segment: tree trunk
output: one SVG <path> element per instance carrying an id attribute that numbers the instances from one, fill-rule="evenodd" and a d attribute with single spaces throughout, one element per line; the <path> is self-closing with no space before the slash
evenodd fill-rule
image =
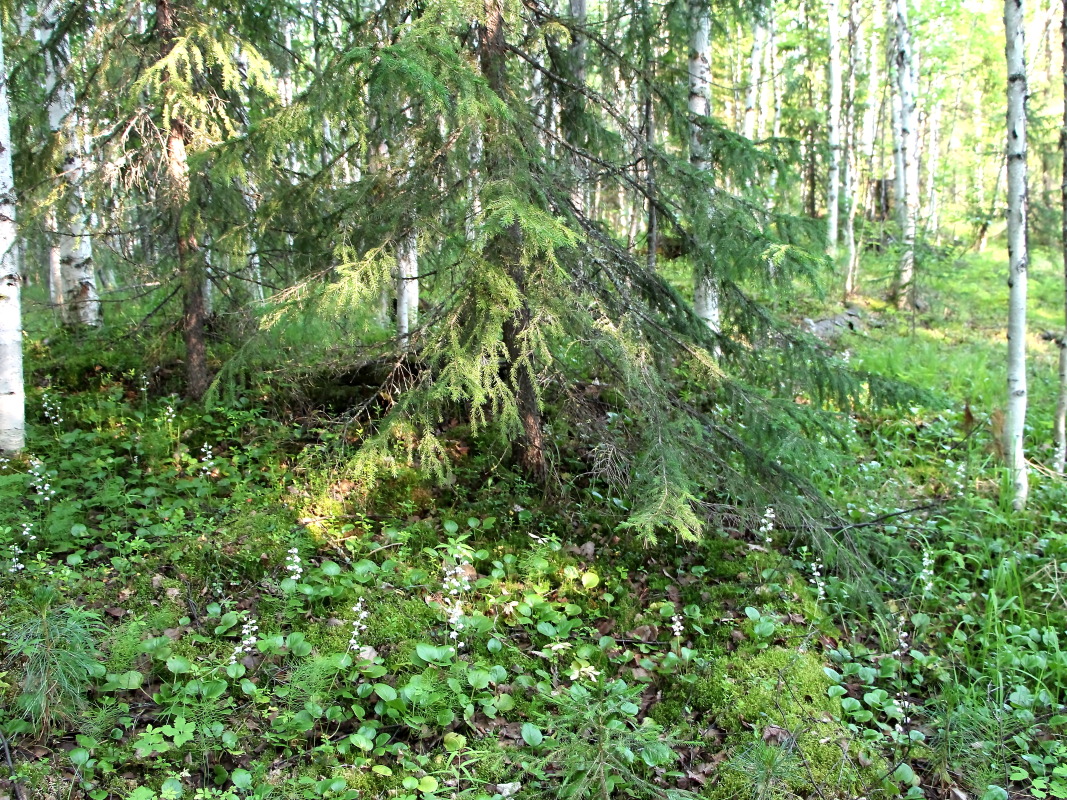
<path id="1" fill-rule="evenodd" d="M 916 81 L 907 11 L 907 0 L 892 0 L 896 38 L 894 59 L 896 70 L 896 81 L 900 107 L 900 156 L 903 207 L 900 211 L 902 250 L 892 293 L 898 308 L 913 305 L 916 297 L 915 276 L 915 245 L 919 195 L 916 113 Z"/>
<path id="2" fill-rule="evenodd" d="M 206 352 L 206 330 L 207 310 L 204 291 L 205 271 L 197 253 L 198 245 L 185 211 L 189 196 L 189 179 L 186 146 L 186 126 L 180 117 L 173 116 L 167 134 L 165 159 L 169 182 L 168 210 L 176 247 L 179 272 L 181 276 L 183 296 L 182 332 L 186 350 L 185 365 L 186 395 L 194 400 L 202 397 L 210 382 Z M 156 0 L 156 31 L 159 38 L 160 58 L 166 58 L 172 50 L 177 33 L 176 10 L 170 0 Z"/>
<path id="3" fill-rule="evenodd" d="M 62 217 L 52 211 L 52 248 L 58 247 L 58 254 L 50 255 L 50 261 L 58 260 L 60 279 L 57 287 L 63 324 L 72 327 L 82 326 L 95 327 L 101 324 L 101 305 L 97 292 L 91 242 L 86 233 L 87 215 L 80 186 L 84 176 L 84 168 L 80 136 L 77 129 L 74 90 L 64 73 L 70 62 L 70 45 L 65 35 L 53 42 L 63 5 L 57 0 L 47 0 L 40 9 L 37 25 L 37 38 L 43 49 L 45 66 L 45 88 L 48 99 L 47 114 L 51 136 L 60 142 L 63 157 L 58 179 L 62 186 L 60 207 L 65 208 Z"/>
<path id="4" fill-rule="evenodd" d="M 840 10 L 838 0 L 828 0 L 827 6 L 829 46 L 829 63 L 828 67 L 829 97 L 828 131 L 829 163 L 827 185 L 827 253 L 832 257 L 836 255 L 839 229 L 840 168 L 841 160 L 840 126 L 842 95 L 841 41 L 840 30 Z"/>
<path id="5" fill-rule="evenodd" d="M 743 137 L 753 141 L 758 135 L 758 128 L 759 100 L 762 81 L 761 73 L 765 48 L 767 40 L 767 27 L 761 22 L 757 22 L 754 27 L 752 48 L 749 67 L 748 83 L 746 91 L 743 126 Z M 772 8 L 768 13 L 774 13 Z"/>
<path id="6" fill-rule="evenodd" d="M 25 446 L 25 402 L 22 363 L 22 335 L 20 293 L 21 281 L 15 244 L 17 239 L 16 212 L 16 198 L 12 165 L 12 145 L 10 131 L 10 116 L 2 37 L 0 37 L 0 452 L 18 452 Z"/>
<path id="7" fill-rule="evenodd" d="M 1061 27 L 1064 62 L 1063 83 L 1064 113 L 1060 137 L 1060 146 L 1063 163 L 1061 178 L 1061 237 L 1063 249 L 1064 275 L 1064 285 L 1065 329 L 1058 342 L 1059 350 L 1059 385 L 1058 398 L 1054 423 L 1054 446 L 1053 469 L 1060 473 L 1064 472 L 1067 459 L 1067 0 L 1063 0 L 1063 9 Z"/>
<path id="8" fill-rule="evenodd" d="M 526 282 L 525 267 L 519 256 L 521 249 L 521 230 L 517 221 L 495 236 L 489 247 L 490 256 L 503 261 L 521 299 L 518 307 L 501 328 L 507 357 L 508 380 L 516 399 L 518 416 L 523 432 L 518 445 L 520 469 L 537 483 L 545 483 L 549 474 L 543 430 L 539 395 L 524 340 L 531 323 L 531 313 L 526 297 Z M 508 95 L 506 68 L 506 44 L 503 15 L 503 0 L 484 0 L 485 29 L 481 38 L 481 68 L 490 88 L 503 99 Z M 486 160 L 486 171 L 492 179 L 494 172 L 503 172 L 506 166 L 497 155 Z"/>
<path id="9" fill-rule="evenodd" d="M 1027 402 L 1026 349 L 1026 314 L 1028 251 L 1028 239 L 1026 107 L 1027 83 L 1025 60 L 1024 17 L 1022 0 L 1005 0 L 1004 18 L 1006 35 L 1007 87 L 1007 161 L 1009 283 L 1008 358 L 1007 383 L 1008 395 L 1004 434 L 1004 448 L 1011 477 L 1013 506 L 1017 511 L 1025 507 L 1028 491 L 1028 481 L 1023 439 Z"/>
<path id="10" fill-rule="evenodd" d="M 857 287 L 858 269 L 858 254 L 855 235 L 855 216 L 859 198 L 857 175 L 858 160 L 856 114 L 856 98 L 859 39 L 859 3 L 850 3 L 848 19 L 848 78 L 845 111 L 844 181 L 845 223 L 844 236 L 846 251 L 846 268 L 844 294 L 846 301 L 854 295 Z"/>
<path id="11" fill-rule="evenodd" d="M 402 347 L 407 347 L 411 330 L 417 325 L 418 304 L 419 300 L 418 248 L 417 230 L 411 229 L 403 233 L 397 245 L 397 331 Z"/>
<path id="12" fill-rule="evenodd" d="M 689 17 L 690 28 L 688 81 L 689 85 L 688 109 L 690 114 L 689 136 L 690 162 L 696 170 L 705 171 L 708 167 L 705 144 L 702 135 L 702 122 L 710 116 L 710 10 L 705 0 L 690 0 Z M 717 334 L 721 328 L 721 306 L 718 287 L 712 274 L 697 272 L 694 276 L 694 312 Z"/>

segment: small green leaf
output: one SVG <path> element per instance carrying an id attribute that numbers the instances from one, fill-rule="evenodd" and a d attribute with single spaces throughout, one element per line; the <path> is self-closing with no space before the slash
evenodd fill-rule
<path id="1" fill-rule="evenodd" d="M 331 560 L 325 560 L 321 566 L 322 571 L 326 576 L 335 577 L 341 574 L 342 570 L 340 566 L 335 562 Z"/>
<path id="2" fill-rule="evenodd" d="M 69 751 L 68 755 L 72 763 L 79 768 L 84 767 L 88 762 L 90 758 L 90 751 L 82 747 L 78 747 Z"/>
<path id="3" fill-rule="evenodd" d="M 167 669 L 173 674 L 181 674 L 190 672 L 192 668 L 192 664 L 189 659 L 183 656 L 175 655 L 167 659 L 166 664 Z"/>
<path id="4" fill-rule="evenodd" d="M 463 735 L 453 732 L 447 732 L 443 738 L 443 743 L 447 752 L 457 752 L 466 746 L 467 739 Z"/>
<path id="5" fill-rule="evenodd" d="M 528 722 L 522 725 L 521 730 L 521 735 L 525 743 L 533 747 L 539 746 L 543 741 L 543 734 L 537 726 Z"/>
<path id="6" fill-rule="evenodd" d="M 252 784 L 252 774 L 247 770 L 238 768 L 234 770 L 230 775 L 230 779 L 235 787 L 239 789 L 246 790 L 250 788 Z"/>
<path id="7" fill-rule="evenodd" d="M 501 651 L 503 646 L 500 640 L 494 637 L 490 639 L 487 645 L 487 649 L 491 654 L 495 654 Z"/>
<path id="8" fill-rule="evenodd" d="M 418 789 L 425 793 L 431 793 L 437 790 L 439 783 L 433 776 L 427 775 L 419 779 Z"/>
<path id="9" fill-rule="evenodd" d="M 398 695 L 395 689 L 387 684 L 380 683 L 376 683 L 373 687 L 376 695 L 385 702 L 390 702 L 397 699 Z"/>
<path id="10" fill-rule="evenodd" d="M 596 587 L 600 582 L 599 575 L 593 571 L 588 571 L 582 575 L 581 582 L 586 589 L 591 589 Z"/>
<path id="11" fill-rule="evenodd" d="M 387 777 L 392 775 L 392 771 L 389 767 L 382 765 L 375 765 L 371 768 L 374 773 Z"/>

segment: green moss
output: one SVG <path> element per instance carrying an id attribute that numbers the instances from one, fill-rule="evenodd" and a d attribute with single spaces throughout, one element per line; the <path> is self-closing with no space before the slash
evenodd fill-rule
<path id="1" fill-rule="evenodd" d="M 839 702 L 826 696 L 827 681 L 821 661 L 811 653 L 774 647 L 758 653 L 740 652 L 717 662 L 694 684 L 692 704 L 713 718 L 717 726 L 729 733 L 727 744 L 733 748 L 741 766 L 723 771 L 707 796 L 716 800 L 757 795 L 767 785 L 761 778 L 766 760 L 776 755 L 762 747 L 754 758 L 753 728 L 761 743 L 767 731 L 773 744 L 779 735 L 790 740 L 773 746 L 794 748 L 797 757 L 807 764 L 805 770 L 788 769 L 787 758 L 778 766 L 784 773 L 775 790 L 804 797 L 818 794 L 824 798 L 844 798 L 866 793 L 877 777 L 875 767 L 860 768 L 839 744 L 852 738 L 839 720 Z"/>

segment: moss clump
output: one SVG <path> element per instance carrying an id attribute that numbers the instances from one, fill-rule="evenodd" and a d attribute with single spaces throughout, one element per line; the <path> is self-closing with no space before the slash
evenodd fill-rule
<path id="1" fill-rule="evenodd" d="M 828 682 L 819 659 L 811 653 L 775 647 L 758 653 L 740 652 L 715 664 L 694 686 L 693 706 L 707 712 L 720 728 L 730 733 L 727 744 L 735 749 L 739 767 L 720 771 L 719 780 L 710 788 L 706 797 L 723 800 L 757 794 L 765 784 L 762 764 L 774 761 L 772 752 L 764 752 L 767 740 L 772 746 L 792 751 L 804 769 L 785 769 L 788 757 L 782 759 L 779 789 L 786 795 L 849 798 L 871 793 L 869 787 L 877 782 L 877 765 L 862 769 L 849 755 L 847 744 L 851 736 L 841 723 L 839 702 L 826 695 Z M 753 739 L 752 728 L 762 746 L 760 759 L 748 759 Z"/>

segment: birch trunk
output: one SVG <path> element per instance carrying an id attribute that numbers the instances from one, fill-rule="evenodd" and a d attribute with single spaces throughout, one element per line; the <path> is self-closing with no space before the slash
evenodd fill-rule
<path id="1" fill-rule="evenodd" d="M 891 0 L 896 38 L 894 59 L 896 70 L 896 84 L 899 100 L 900 156 L 898 163 L 901 169 L 900 190 L 902 203 L 900 211 L 902 250 L 892 293 L 896 304 L 902 308 L 915 302 L 915 242 L 919 195 L 916 111 L 916 81 L 907 11 L 907 0 Z"/>
<path id="2" fill-rule="evenodd" d="M 932 109 L 929 120 L 929 134 L 927 168 L 927 182 L 925 190 L 926 202 L 926 228 L 936 239 L 938 235 L 939 219 L 939 200 L 937 182 L 937 176 L 940 158 L 940 132 L 943 102 L 939 99 Z"/>
<path id="3" fill-rule="evenodd" d="M 1063 0 L 1061 26 L 1063 53 L 1063 84 L 1064 112 L 1060 138 L 1060 145 L 1063 162 L 1061 178 L 1061 203 L 1062 209 L 1061 228 L 1064 268 L 1064 286 L 1065 328 L 1058 341 L 1059 351 L 1059 386 L 1057 406 L 1054 422 L 1054 446 L 1053 469 L 1060 473 L 1064 472 L 1067 459 L 1067 0 Z"/>
<path id="4" fill-rule="evenodd" d="M 708 166 L 700 121 L 710 116 L 710 10 L 705 0 L 690 0 L 690 46 L 688 70 L 689 93 L 688 108 L 690 115 L 689 135 L 690 161 L 694 168 L 703 172 Z M 721 328 L 721 306 L 718 287 L 712 275 L 699 273 L 694 274 L 694 311 L 717 334 Z"/>
<path id="5" fill-rule="evenodd" d="M 16 247 L 17 232 L 16 219 L 16 198 L 13 178 L 9 109 L 2 37 L 0 37 L 0 452 L 17 452 L 25 446 L 25 402 L 22 363 L 22 334 L 20 296 L 20 278 Z"/>
<path id="6" fill-rule="evenodd" d="M 829 164 L 827 186 L 827 252 L 832 258 L 836 255 L 839 232 L 839 215 L 841 148 L 840 135 L 842 92 L 841 45 L 840 26 L 840 10 L 838 0 L 828 0 L 827 7 L 828 20 L 829 54 L 828 76 L 829 86 L 828 141 L 829 151 Z"/>
<path id="7" fill-rule="evenodd" d="M 65 34 L 56 39 L 56 31 L 63 5 L 57 0 L 49 0 L 41 6 L 36 33 L 44 54 L 46 95 L 48 99 L 47 114 L 51 135 L 60 142 L 62 161 L 59 176 L 64 213 L 62 217 L 53 212 L 56 225 L 52 247 L 58 247 L 58 255 L 50 255 L 50 262 L 58 258 L 60 277 L 57 288 L 61 295 L 58 303 L 64 325 L 96 327 L 101 324 L 101 306 L 97 292 L 91 242 L 86 232 L 88 215 L 83 200 L 81 185 L 85 170 L 75 112 L 74 89 L 63 73 L 70 62 L 70 46 Z"/>
<path id="8" fill-rule="evenodd" d="M 401 235 L 397 248 L 397 330 L 402 346 L 407 347 L 411 330 L 417 325 L 419 294 L 417 231 L 410 230 Z"/>
<path id="9" fill-rule="evenodd" d="M 767 27 L 761 22 L 757 22 L 754 27 L 752 48 L 750 60 L 748 82 L 746 93 L 742 136 L 750 140 L 754 139 L 758 136 L 759 106 L 760 91 L 762 84 L 762 77 L 761 73 L 767 38 Z M 772 8 L 768 13 L 774 13 Z"/>
<path id="10" fill-rule="evenodd" d="M 1007 381 L 1008 396 L 1004 433 L 1004 448 L 1011 477 L 1013 506 L 1017 511 L 1025 507 L 1028 491 L 1028 481 L 1023 438 L 1027 406 L 1026 347 L 1026 314 L 1028 251 L 1028 239 L 1026 107 L 1027 83 L 1025 57 L 1024 17 L 1022 0 L 1005 0 L 1004 13 L 1008 83 L 1007 88 L 1007 164 L 1009 280 L 1008 358 Z"/>
<path id="11" fill-rule="evenodd" d="M 846 251 L 846 268 L 844 294 L 846 301 L 855 294 L 858 275 L 858 256 L 855 233 L 855 216 L 859 198 L 857 175 L 858 157 L 857 147 L 856 104 L 857 74 L 859 42 L 859 3 L 850 3 L 848 19 L 848 76 L 845 112 L 844 180 L 845 220 L 844 236 Z"/>

